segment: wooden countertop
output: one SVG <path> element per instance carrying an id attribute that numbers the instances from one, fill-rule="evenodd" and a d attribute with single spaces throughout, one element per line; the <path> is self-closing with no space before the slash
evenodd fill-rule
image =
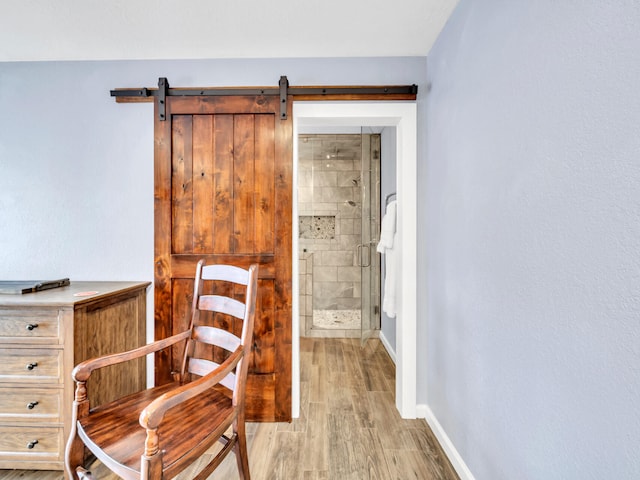
<path id="1" fill-rule="evenodd" d="M 123 294 L 129 292 L 136 291 L 149 286 L 152 282 L 101 281 L 72 281 L 69 286 L 55 288 L 38 292 L 27 293 L 23 294 L 0 294 L 0 306 L 8 307 L 11 306 L 36 306 L 45 304 L 49 306 L 79 306 L 87 303 L 91 303 L 114 294 Z"/>

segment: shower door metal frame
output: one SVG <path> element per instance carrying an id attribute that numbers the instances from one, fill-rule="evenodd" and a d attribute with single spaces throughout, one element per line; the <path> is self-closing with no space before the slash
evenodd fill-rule
<path id="1" fill-rule="evenodd" d="M 379 236 L 380 187 L 380 135 L 366 134 L 361 131 L 361 236 L 361 242 L 356 256 L 359 261 L 361 270 L 361 318 L 360 339 L 363 346 L 376 330 L 380 330 L 380 305 L 381 301 L 380 292 L 380 256 L 376 250 L 377 241 Z"/>

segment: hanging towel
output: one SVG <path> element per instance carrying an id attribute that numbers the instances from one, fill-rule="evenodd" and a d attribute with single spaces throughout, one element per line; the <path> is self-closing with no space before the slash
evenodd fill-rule
<path id="1" fill-rule="evenodd" d="M 385 265 L 384 294 L 382 309 L 387 315 L 390 318 L 396 318 L 396 289 L 397 267 L 397 256 L 398 234 L 395 232 L 393 239 L 393 247 L 385 249 Z"/>
<path id="2" fill-rule="evenodd" d="M 385 249 L 392 248 L 394 241 L 394 236 L 396 229 L 396 217 L 397 201 L 393 200 L 387 205 L 386 212 L 381 223 L 381 227 L 380 240 L 377 247 L 377 252 L 381 253 L 385 253 Z"/>
<path id="3" fill-rule="evenodd" d="M 385 255 L 385 265 L 384 296 L 382 306 L 382 310 L 390 318 L 396 318 L 396 284 L 397 252 L 398 236 L 396 232 L 396 224 L 397 202 L 394 200 L 387 205 L 386 212 L 382 220 L 381 227 L 380 240 L 377 247 L 377 251 Z"/>

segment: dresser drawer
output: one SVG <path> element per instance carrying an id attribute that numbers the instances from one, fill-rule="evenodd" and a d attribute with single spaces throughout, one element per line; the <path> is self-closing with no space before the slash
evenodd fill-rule
<path id="1" fill-rule="evenodd" d="M 23 461 L 38 460 L 38 461 L 49 460 L 54 461 L 62 459 L 62 453 L 64 449 L 63 429 L 56 427 L 8 427 L 0 426 L 0 459 L 10 455 L 13 460 Z"/>
<path id="2" fill-rule="evenodd" d="M 23 310 L 0 309 L 0 343 L 54 344 L 61 343 L 60 318 L 59 310 L 45 309 Z"/>
<path id="3" fill-rule="evenodd" d="M 57 423 L 61 422 L 62 402 L 62 389 L 50 388 L 52 389 L 36 388 L 8 388 L 0 387 L 0 423 L 20 422 L 23 423 L 37 423 L 41 424 L 50 423 Z"/>
<path id="4" fill-rule="evenodd" d="M 62 378 L 62 367 L 63 363 L 62 350 L 46 349 L 32 349 L 4 348 L 0 350 L 0 381 L 7 382 L 17 382 L 26 384 L 43 383 L 50 384 L 54 383 L 58 384 L 63 382 Z"/>

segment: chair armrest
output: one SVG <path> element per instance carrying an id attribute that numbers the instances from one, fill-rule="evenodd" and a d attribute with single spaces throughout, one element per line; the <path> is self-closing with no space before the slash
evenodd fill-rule
<path id="1" fill-rule="evenodd" d="M 156 352 L 190 337 L 191 329 L 165 339 L 156 341 L 129 351 L 109 355 L 90 359 L 80 363 L 73 369 L 72 374 L 74 381 L 79 382 L 86 382 L 94 370 L 108 366 L 129 361 Z"/>
<path id="2" fill-rule="evenodd" d="M 243 347 L 239 346 L 227 359 L 214 370 L 208 374 L 194 381 L 183 385 L 171 391 L 164 394 L 153 401 L 141 412 L 139 419 L 140 425 L 148 430 L 154 430 L 158 428 L 166 412 L 170 409 L 198 395 L 202 392 L 214 386 L 227 376 L 236 366 L 243 356 Z"/>

